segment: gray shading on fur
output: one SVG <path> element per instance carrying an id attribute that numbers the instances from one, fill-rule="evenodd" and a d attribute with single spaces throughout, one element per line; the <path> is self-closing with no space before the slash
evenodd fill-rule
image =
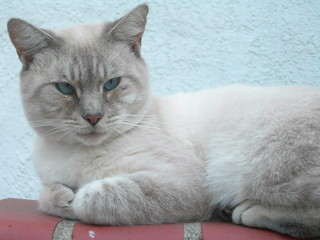
<path id="1" fill-rule="evenodd" d="M 148 70 L 142 56 L 141 47 L 149 6 L 142 4 L 117 21 L 98 24 L 80 25 L 58 30 L 48 30 L 40 29 L 20 19 L 11 19 L 8 23 L 9 35 L 23 65 L 20 76 L 21 93 L 26 115 L 37 136 L 33 156 L 34 164 L 44 186 L 39 201 L 40 210 L 52 215 L 93 224 L 121 225 L 173 223 L 209 220 L 228 221 L 252 227 L 269 229 L 297 237 L 311 237 L 320 236 L 320 147 L 320 89 L 315 87 L 294 86 L 260 87 L 236 85 L 160 98 L 152 95 L 150 91 Z M 114 80 L 120 80 L 110 90 L 104 86 Z M 61 89 L 61 84 L 71 90 L 66 92 Z"/>

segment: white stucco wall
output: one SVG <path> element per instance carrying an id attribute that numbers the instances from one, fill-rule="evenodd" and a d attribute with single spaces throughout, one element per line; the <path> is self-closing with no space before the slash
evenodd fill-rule
<path id="1" fill-rule="evenodd" d="M 195 90 L 233 83 L 243 83 L 264 85 L 283 84 L 305 84 L 320 85 L 320 0 L 195 0 L 191 1 L 185 0 L 163 1 L 149 0 L 150 11 L 148 24 L 143 41 L 142 53 L 150 68 L 154 92 L 161 95 L 182 91 Z M 19 17 L 44 28 L 57 28 L 79 23 L 91 23 L 116 19 L 142 2 L 138 0 L 68 0 L 0 0 L 0 135 L 0 199 L 12 197 L 37 199 L 40 188 L 40 183 L 33 169 L 30 156 L 34 135 L 25 120 L 19 94 L 18 74 L 21 65 L 7 35 L 6 22 L 11 17 Z"/>

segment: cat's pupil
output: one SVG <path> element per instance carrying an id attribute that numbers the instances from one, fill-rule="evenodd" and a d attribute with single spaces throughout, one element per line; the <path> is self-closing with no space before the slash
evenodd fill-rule
<path id="1" fill-rule="evenodd" d="M 117 87 L 120 81 L 120 77 L 117 77 L 113 78 L 107 81 L 104 85 L 104 89 L 109 91 L 112 90 Z"/>
<path id="2" fill-rule="evenodd" d="M 74 87 L 70 84 L 65 82 L 60 82 L 56 84 L 57 89 L 62 93 L 66 95 L 69 95 L 74 93 L 75 91 Z"/>

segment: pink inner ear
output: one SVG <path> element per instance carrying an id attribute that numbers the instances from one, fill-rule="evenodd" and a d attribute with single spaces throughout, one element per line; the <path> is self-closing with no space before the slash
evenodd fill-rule
<path id="1" fill-rule="evenodd" d="M 20 55 L 18 51 L 17 51 L 20 61 L 24 64 L 29 64 L 33 61 L 33 57 L 31 56 L 29 56 L 25 55 L 25 56 L 21 53 Z"/>
<path id="2" fill-rule="evenodd" d="M 31 56 L 23 56 L 19 59 L 22 61 L 26 64 L 31 63 L 33 61 L 33 57 Z"/>
<path id="3" fill-rule="evenodd" d="M 140 45 L 138 46 L 141 46 L 141 41 L 143 33 L 144 32 L 141 32 L 139 33 L 135 36 L 137 39 L 136 43 Z"/>
<path id="4" fill-rule="evenodd" d="M 14 33 L 10 32 L 9 31 L 9 35 L 12 43 L 16 49 L 18 56 L 21 57 L 22 53 L 22 48 L 17 44 L 15 40 L 16 38 Z"/>
<path id="5" fill-rule="evenodd" d="M 142 56 L 140 54 L 141 43 L 143 32 L 142 32 L 140 33 L 139 33 L 135 36 L 137 39 L 134 44 L 133 43 L 132 49 L 138 57 Z"/>
<path id="6" fill-rule="evenodd" d="M 20 60 L 23 64 L 27 64 L 32 62 L 33 58 L 32 56 L 27 56 L 23 54 L 23 50 L 17 43 L 15 39 L 16 39 L 15 34 L 11 32 L 9 32 L 10 40 L 11 38 L 12 43 L 16 49 L 16 51 L 18 55 Z"/>

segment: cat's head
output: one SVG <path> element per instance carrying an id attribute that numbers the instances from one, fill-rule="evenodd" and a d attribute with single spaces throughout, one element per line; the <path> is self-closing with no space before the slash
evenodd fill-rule
<path id="1" fill-rule="evenodd" d="M 8 31 L 12 42 L 16 49 L 23 66 L 20 76 L 21 80 L 21 92 L 25 110 L 28 119 L 37 133 L 51 141 L 70 142 L 80 142 L 86 145 L 97 145 L 108 139 L 121 135 L 132 128 L 141 120 L 148 110 L 150 99 L 147 68 L 140 54 L 141 40 L 145 27 L 148 10 L 148 5 L 140 5 L 123 17 L 116 21 L 101 24 L 81 25 L 59 30 L 46 30 L 40 29 L 20 19 L 11 19 L 8 23 Z"/>

